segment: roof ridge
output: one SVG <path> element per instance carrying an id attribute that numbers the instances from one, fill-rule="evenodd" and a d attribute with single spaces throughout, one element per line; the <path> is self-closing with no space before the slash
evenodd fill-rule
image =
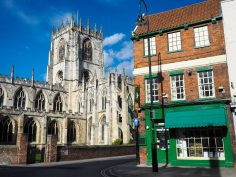
<path id="1" fill-rule="evenodd" d="M 182 9 L 193 6 L 205 3 L 209 3 L 209 0 L 204 0 L 204 1 L 196 3 L 189 5 L 185 5 L 187 6 L 179 7 L 174 9 L 166 10 L 168 11 L 163 11 L 161 12 L 148 15 L 150 18 L 150 16 L 159 15 L 160 14 L 169 12 L 174 11 L 181 9 Z"/>

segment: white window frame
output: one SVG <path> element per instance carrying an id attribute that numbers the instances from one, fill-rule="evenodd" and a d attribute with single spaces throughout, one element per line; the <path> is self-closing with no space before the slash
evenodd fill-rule
<path id="1" fill-rule="evenodd" d="M 200 26 L 202 27 L 198 27 L 194 28 L 194 40 L 195 48 L 207 47 L 210 46 L 210 42 L 209 35 L 208 26 Z"/>
<path id="2" fill-rule="evenodd" d="M 204 160 L 214 159 L 219 160 L 225 160 L 225 150 L 223 137 L 217 137 L 215 132 L 220 130 L 214 129 L 210 131 L 214 131 L 214 136 L 210 136 L 209 133 L 209 129 L 212 129 L 210 128 L 205 128 L 208 135 L 206 136 L 202 136 L 202 128 L 199 128 L 201 136 L 197 137 L 193 136 L 191 138 L 187 132 L 187 136 L 184 131 L 184 129 L 178 129 L 178 134 L 182 132 L 182 138 L 177 135 L 176 142 L 176 153 L 177 159 L 181 159 Z M 216 146 L 211 146 L 210 139 L 214 141 Z M 218 141 L 221 140 L 222 144 L 222 146 L 217 146 L 217 141 Z M 214 155 L 213 151 L 214 152 L 216 153 Z"/>
<path id="3" fill-rule="evenodd" d="M 171 100 L 175 101 L 178 100 L 185 100 L 186 99 L 185 86 L 184 78 L 184 74 L 177 74 L 175 75 L 171 75 L 170 78 L 171 94 Z M 181 92 L 179 93 L 177 92 L 179 88 L 180 89 L 182 88 L 183 90 L 183 98 L 179 98 L 179 99 L 177 97 L 178 94 L 181 94 Z M 180 85 L 181 79 L 180 81 L 180 76 L 182 75 L 183 76 L 183 80 L 182 81 L 183 85 Z M 178 85 L 175 83 L 179 82 L 179 86 L 175 86 Z M 179 80 L 177 80 L 177 76 L 178 78 Z"/>
<path id="4" fill-rule="evenodd" d="M 169 52 L 181 51 L 182 49 L 181 33 L 179 30 L 178 32 L 170 33 L 168 35 L 168 48 Z"/>
<path id="5" fill-rule="evenodd" d="M 152 78 L 152 82 L 153 90 L 152 89 L 153 93 L 153 102 L 157 102 L 159 101 L 158 96 L 158 78 Z M 146 99 L 146 103 L 150 103 L 151 102 L 150 97 L 150 79 L 148 78 L 149 79 L 145 79 L 145 87 Z"/>
<path id="6" fill-rule="evenodd" d="M 198 74 L 198 86 L 199 94 L 199 98 L 214 98 L 215 96 L 215 92 L 214 79 L 214 75 L 213 70 L 208 70 L 204 71 L 199 71 Z M 208 88 L 211 84 L 212 88 L 212 96 L 204 96 L 206 95 L 206 91 L 210 90 L 209 89 L 207 90 L 203 89 L 203 86 L 207 86 L 208 84 Z M 204 83 L 202 84 L 201 82 L 200 73 L 203 73 L 206 72 L 208 73 L 207 76 L 208 77 L 205 77 L 203 75 L 203 82 L 204 82 L 205 78 L 208 79 L 207 82 L 208 83 Z M 209 82 L 209 80 L 210 76 L 212 80 L 212 82 Z M 210 75 L 209 77 L 209 72 L 211 72 L 211 76 Z"/>
<path id="7" fill-rule="evenodd" d="M 153 37 L 148 38 L 150 39 L 150 55 L 156 55 L 157 54 L 156 51 L 156 39 L 157 38 Z M 148 40 L 146 37 L 144 40 L 144 56 L 148 56 Z"/>

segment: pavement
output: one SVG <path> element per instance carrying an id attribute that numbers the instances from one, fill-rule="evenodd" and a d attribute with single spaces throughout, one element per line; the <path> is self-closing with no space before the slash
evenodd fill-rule
<path id="1" fill-rule="evenodd" d="M 140 177 L 152 177 L 156 176 L 165 177 L 194 177 L 236 177 L 236 168 L 207 168 L 187 167 L 175 167 L 160 165 L 158 172 L 152 172 L 152 168 L 148 166 L 137 166 L 135 162 L 130 162 L 125 164 L 114 166 L 112 169 L 112 174 L 117 177 L 133 177 L 131 176 Z"/>

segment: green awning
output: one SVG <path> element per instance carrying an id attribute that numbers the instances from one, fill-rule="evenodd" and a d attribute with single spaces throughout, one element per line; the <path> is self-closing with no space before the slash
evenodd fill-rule
<path id="1" fill-rule="evenodd" d="M 220 126 L 226 126 L 227 124 L 225 110 L 225 108 L 221 106 L 217 107 L 205 106 L 191 106 L 190 108 L 184 109 L 172 109 L 167 111 L 165 119 L 165 127 L 168 128 L 178 128 L 197 127 Z"/>

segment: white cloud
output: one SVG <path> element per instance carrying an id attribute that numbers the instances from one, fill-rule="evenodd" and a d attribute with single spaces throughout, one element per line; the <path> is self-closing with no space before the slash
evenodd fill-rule
<path id="1" fill-rule="evenodd" d="M 123 43 L 123 47 L 120 50 L 116 51 L 115 51 L 112 49 L 104 50 L 104 59 L 105 67 L 111 66 L 112 65 L 114 61 L 119 61 L 117 62 L 128 60 L 132 58 L 133 56 L 133 43 L 131 42 L 126 41 Z"/>
<path id="2" fill-rule="evenodd" d="M 123 45 L 122 49 L 118 52 L 117 51 L 116 58 L 117 58 L 121 60 L 126 60 L 133 57 L 133 43 L 131 42 L 127 42 L 127 41 L 123 43 Z"/>
<path id="3" fill-rule="evenodd" d="M 9 10 L 13 13 L 12 14 L 16 16 L 24 22 L 33 25 L 31 24 L 36 25 L 40 22 L 39 19 L 32 17 L 32 14 L 27 14 L 18 6 L 16 4 L 13 0 L 5 0 L 4 2 L 4 6 Z"/>
<path id="4" fill-rule="evenodd" d="M 114 51 L 110 49 L 111 50 L 106 51 L 105 49 L 104 52 L 104 62 L 106 67 L 111 66 L 113 64 L 114 58 Z"/>
<path id="5" fill-rule="evenodd" d="M 106 46 L 111 46 L 121 41 L 125 36 L 125 34 L 121 33 L 117 33 L 113 35 L 105 38 L 103 42 L 103 43 L 104 48 Z"/>
<path id="6" fill-rule="evenodd" d="M 120 50 L 116 51 L 115 51 L 112 49 L 110 49 L 104 50 L 104 56 L 105 64 L 105 68 L 110 67 L 111 67 L 111 70 L 114 71 L 116 67 L 120 74 L 121 73 L 123 72 L 123 68 L 125 69 L 125 73 L 129 76 L 132 76 L 133 68 L 133 43 L 129 41 L 125 41 L 123 44 L 123 45 Z"/>

